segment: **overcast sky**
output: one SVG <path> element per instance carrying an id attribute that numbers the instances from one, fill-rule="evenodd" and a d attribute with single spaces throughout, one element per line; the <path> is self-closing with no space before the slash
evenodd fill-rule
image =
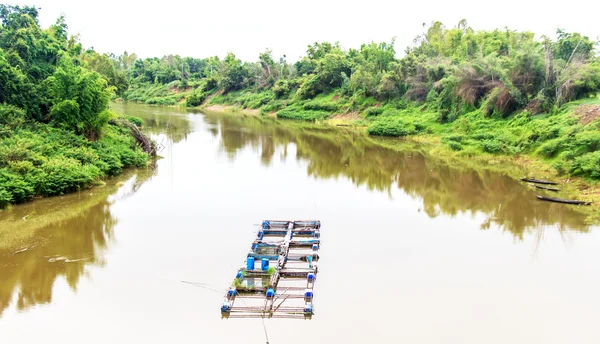
<path id="1" fill-rule="evenodd" d="M 361 43 L 372 41 L 387 41 L 396 36 L 396 51 L 401 53 L 423 29 L 422 24 L 438 20 L 453 28 L 463 17 L 473 29 L 510 28 L 554 36 L 556 28 L 579 32 L 595 40 L 600 36 L 600 2 L 587 0 L 533 2 L 524 0 L 484 1 L 460 0 L 418 0 L 405 3 L 398 1 L 371 0 L 358 2 L 317 0 L 228 0 L 195 1 L 173 0 L 166 1 L 150 0 L 145 1 L 109 0 L 98 1 L 72 0 L 40 0 L 16 3 L 40 6 L 40 21 L 43 27 L 51 25 L 61 13 L 65 14 L 71 34 L 80 34 L 84 47 L 93 47 L 100 52 L 134 52 L 142 57 L 159 56 L 170 54 L 199 57 L 218 55 L 223 57 L 229 50 L 242 59 L 254 61 L 265 48 L 271 48 L 276 58 L 285 53 L 292 62 L 305 53 L 307 45 L 316 41 L 339 41 L 343 47 L 359 47 Z"/>

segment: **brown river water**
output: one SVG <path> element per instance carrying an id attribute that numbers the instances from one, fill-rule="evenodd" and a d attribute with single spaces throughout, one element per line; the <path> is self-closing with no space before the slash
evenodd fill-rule
<path id="1" fill-rule="evenodd" d="M 195 113 L 177 109 L 113 104 L 113 111 L 143 118 L 146 130 L 161 146 L 161 159 L 148 169 L 130 170 L 103 186 L 64 196 L 39 200 L 0 213 L 0 343 L 266 343 L 261 319 L 221 319 L 219 309 L 225 292 L 242 263 L 262 219 L 321 219 L 323 226 L 318 279 L 315 290 L 315 314 L 312 320 L 266 319 L 268 343 L 600 343 L 597 325 L 600 314 L 600 230 L 585 225 L 584 216 L 569 206 L 536 201 L 535 191 L 500 172 L 447 164 L 390 140 L 380 142 L 346 129 L 231 115 Z M 181 281 L 206 284 L 202 288 Z"/>

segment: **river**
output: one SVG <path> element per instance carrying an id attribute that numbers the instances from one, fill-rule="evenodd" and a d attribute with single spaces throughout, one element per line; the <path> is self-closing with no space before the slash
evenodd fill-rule
<path id="1" fill-rule="evenodd" d="M 0 213 L 0 340 L 6 343 L 266 343 L 260 319 L 221 319 L 219 309 L 225 291 L 245 257 L 261 219 L 319 219 L 323 222 L 321 257 L 315 292 L 315 316 L 310 320 L 267 319 L 265 323 L 270 343 L 599 343 L 600 292 L 600 231 L 585 224 L 583 215 L 568 206 L 537 201 L 533 190 L 498 171 L 446 163 L 395 141 L 376 141 L 352 130 L 245 116 L 189 112 L 180 109 L 113 104 L 113 111 L 143 118 L 147 132 L 161 145 L 161 159 L 147 169 L 130 170 L 102 186 L 74 194 L 38 200 Z M 203 288 L 180 281 L 203 283 Z"/>

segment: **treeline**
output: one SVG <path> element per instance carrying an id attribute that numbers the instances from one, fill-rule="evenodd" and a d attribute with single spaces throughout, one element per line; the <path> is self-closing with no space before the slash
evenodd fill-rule
<path id="1" fill-rule="evenodd" d="M 556 39 L 545 37 L 536 40 L 533 33 L 508 30 L 475 31 L 462 20 L 456 27 L 448 29 L 438 22 L 434 23 L 406 49 L 403 58 L 396 57 L 395 42 L 363 44 L 359 49 L 344 49 L 338 44 L 316 43 L 308 47 L 307 54 L 294 64 L 288 63 L 285 56 L 276 60 L 269 49 L 260 54 L 257 62 L 243 62 L 230 53 L 222 59 L 215 57 L 199 59 L 169 55 L 164 57 L 130 61 L 132 55 L 111 56 L 116 72 L 125 75 L 131 86 L 131 91 L 120 93 L 127 99 L 159 104 L 173 105 L 185 98 L 187 106 L 198 106 L 208 96 L 216 92 L 227 93 L 238 90 L 249 90 L 265 94 L 248 107 L 259 107 L 269 104 L 269 110 L 276 111 L 290 104 L 290 100 L 304 100 L 314 98 L 321 94 L 336 91 L 342 96 L 350 98 L 349 107 L 335 111 L 363 110 L 359 104 L 366 97 L 380 103 L 394 101 L 427 102 L 439 110 L 440 122 L 451 121 L 469 109 L 482 108 L 485 115 L 507 116 L 517 110 L 527 108 L 534 114 L 549 111 L 555 106 L 594 94 L 600 89 L 600 62 L 595 52 L 596 43 L 583 35 L 558 30 Z M 146 94 L 135 91 L 147 84 L 162 85 L 194 92 L 184 97 L 163 88 Z"/>
<path id="2" fill-rule="evenodd" d="M 96 55 L 84 52 L 76 37 L 69 37 L 64 17 L 60 17 L 55 24 L 45 29 L 39 26 L 37 8 L 0 5 L 0 209 L 11 203 L 24 202 L 36 196 L 45 196 L 61 194 L 89 186 L 103 176 L 117 174 L 124 167 L 132 165 L 144 166 L 148 156 L 138 148 L 127 128 L 108 110 L 109 102 L 120 82 L 128 82 L 116 74 L 114 79 L 101 75 L 93 70 L 103 68 L 102 58 L 96 59 Z"/>
<path id="3" fill-rule="evenodd" d="M 600 86 L 600 61 L 596 42 L 580 34 L 557 30 L 556 37 L 535 37 L 533 33 L 509 30 L 476 31 L 462 21 L 451 29 L 438 22 L 432 23 L 398 58 L 394 42 L 366 43 L 358 49 L 345 49 L 336 43 L 316 43 L 309 46 L 305 55 L 292 64 L 284 57 L 277 59 L 267 50 L 260 54 L 257 62 L 243 62 L 230 52 L 222 59 L 214 57 L 202 59 L 183 58 L 171 55 L 160 58 L 140 59 L 127 64 L 119 62 L 131 56 L 111 57 L 115 70 L 123 74 L 129 83 L 129 88 L 121 94 L 122 99 L 150 104 L 193 106 L 222 104 L 251 109 L 286 119 L 321 120 L 340 114 L 357 120 L 367 127 L 370 135 L 397 136 L 428 135 L 440 140 L 445 147 L 467 157 L 480 154 L 535 155 L 551 164 L 559 174 L 576 175 L 600 179 L 600 101 L 597 97 Z"/>

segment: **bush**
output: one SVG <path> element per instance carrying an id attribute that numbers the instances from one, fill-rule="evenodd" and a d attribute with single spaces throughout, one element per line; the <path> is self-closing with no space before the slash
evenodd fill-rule
<path id="1" fill-rule="evenodd" d="M 0 124 L 6 125 L 8 127 L 12 129 L 19 127 L 25 123 L 25 118 L 26 114 L 23 110 L 11 105 L 4 105 L 0 104 Z"/>
<path id="2" fill-rule="evenodd" d="M 101 176 L 101 172 L 98 167 L 89 164 L 83 165 L 77 160 L 66 158 L 54 158 L 48 160 L 42 167 L 43 172 L 38 181 L 39 193 L 44 196 L 60 195 L 72 191 L 78 190 L 88 186 L 95 180 Z"/>
<path id="3" fill-rule="evenodd" d="M 481 142 L 481 147 L 484 152 L 495 154 L 503 151 L 503 145 L 499 140 L 495 139 L 487 139 Z"/>
<path id="4" fill-rule="evenodd" d="M 144 166 L 149 157 L 135 145 L 135 140 L 130 136 L 128 129 L 112 125 L 106 126 L 104 136 L 93 143 L 69 130 L 57 129 L 44 124 L 30 125 L 12 131 L 11 137 L 0 140 L 0 207 L 5 207 L 7 203 L 17 203 L 24 202 L 36 196 L 58 195 L 88 187 L 101 177 L 118 173 L 126 166 Z"/>
<path id="5" fill-rule="evenodd" d="M 600 179 L 600 150 L 595 152 L 589 153 L 575 158 L 570 170 L 573 175 L 577 175 L 590 177 L 594 179 Z"/>
<path id="6" fill-rule="evenodd" d="M 5 208 L 10 204 L 14 202 L 13 197 L 12 199 L 12 194 L 7 190 L 4 187 L 0 186 L 0 209 L 4 209 Z"/>
<path id="7" fill-rule="evenodd" d="M 143 125 L 143 120 L 137 117 L 128 115 L 124 115 L 123 117 L 128 121 L 136 126 L 141 128 Z"/>
<path id="8" fill-rule="evenodd" d="M 367 118 L 371 117 L 375 117 L 380 115 L 383 113 L 384 109 L 381 107 L 369 107 L 364 113 Z"/>
<path id="9" fill-rule="evenodd" d="M 337 104 L 324 101 L 312 100 L 314 101 L 307 102 L 303 105 L 303 109 L 308 110 L 323 111 L 330 112 L 334 112 L 339 111 L 339 105 Z"/>
<path id="10" fill-rule="evenodd" d="M 288 81 L 286 80 L 280 79 L 275 82 L 275 83 L 272 88 L 272 90 L 277 98 L 279 98 L 289 94 L 290 90 L 290 85 Z"/>
<path id="11" fill-rule="evenodd" d="M 402 120 L 402 119 L 390 117 L 391 118 L 382 118 L 372 123 L 368 128 L 368 132 L 370 135 L 385 136 L 399 137 L 411 135 L 418 133 L 415 127 L 412 123 L 408 123 Z"/>
<path id="12" fill-rule="evenodd" d="M 290 107 L 282 110 L 277 113 L 277 118 L 288 119 L 301 120 L 306 121 L 310 121 L 323 120 L 328 118 L 330 114 L 322 111 L 306 110 L 299 109 L 295 107 Z"/>
<path id="13" fill-rule="evenodd" d="M 553 157 L 560 151 L 565 148 L 568 141 L 564 138 L 557 138 L 559 139 L 555 139 L 547 141 L 541 145 L 538 151 L 544 156 L 547 157 Z"/>
<path id="14" fill-rule="evenodd" d="M 206 94 L 203 92 L 199 90 L 193 90 L 186 100 L 186 106 L 190 107 L 194 107 L 202 105 L 206 98 Z"/>
<path id="15" fill-rule="evenodd" d="M 449 148 L 455 151 L 459 151 L 463 148 L 461 143 L 454 141 L 448 141 L 447 144 Z"/>
<path id="16" fill-rule="evenodd" d="M 26 201 L 30 199 L 34 196 L 34 187 L 30 183 L 26 182 L 22 176 L 18 174 L 12 173 L 7 169 L 0 169 L 0 187 L 10 194 L 10 199 L 17 203 L 21 203 Z"/>

